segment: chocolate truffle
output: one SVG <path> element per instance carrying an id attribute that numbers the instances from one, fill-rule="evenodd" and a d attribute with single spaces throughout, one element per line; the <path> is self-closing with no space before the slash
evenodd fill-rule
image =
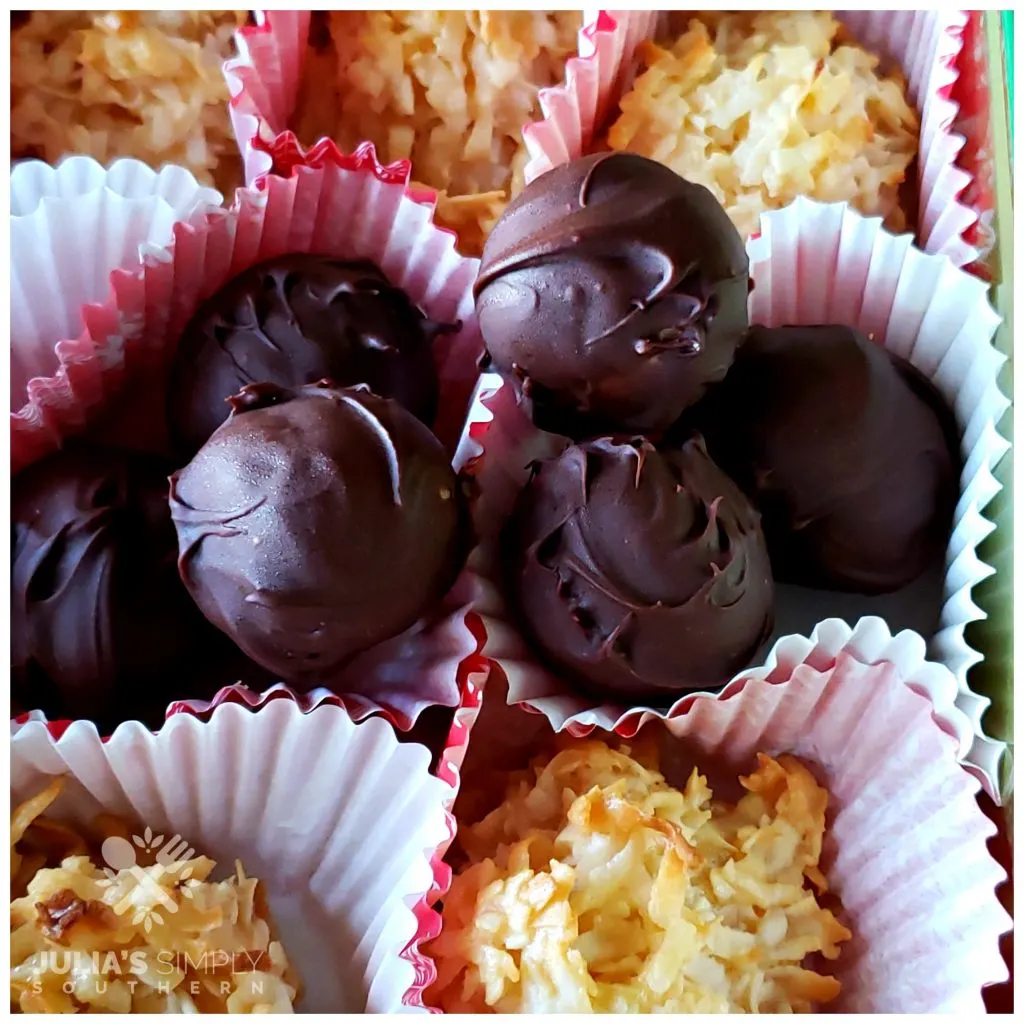
<path id="1" fill-rule="evenodd" d="M 249 385 L 231 399 L 232 413 L 186 468 L 172 476 L 170 502 L 179 542 L 179 570 L 184 583 L 205 615 L 257 662 L 295 686 L 325 684 L 355 654 L 404 631 L 440 602 L 455 581 L 466 555 L 466 524 L 461 491 L 445 451 L 429 429 L 395 401 L 380 398 L 363 387 L 337 389 L 325 382 L 292 390 L 269 384 Z"/>
<path id="2" fill-rule="evenodd" d="M 956 424 L 934 387 L 909 364 L 847 326 L 753 327 L 726 381 L 695 411 L 694 422 L 705 432 L 711 456 L 738 481 L 759 508 L 777 580 L 865 594 L 890 592 L 910 583 L 939 558 L 947 542 L 958 489 Z"/>
<path id="3" fill-rule="evenodd" d="M 602 438 L 571 447 L 555 459 L 540 464 L 521 495 L 504 537 L 508 592 L 528 633 L 543 654 L 583 689 L 630 702 L 651 701 L 665 706 L 681 691 L 721 685 L 748 662 L 770 633 L 773 617 L 771 572 L 757 514 L 736 485 L 711 462 L 699 437 L 675 449 L 658 451 L 644 438 L 623 442 Z"/>
<path id="4" fill-rule="evenodd" d="M 658 432 L 668 427 L 713 384 L 725 376 L 747 324 L 748 260 L 742 239 L 709 190 L 687 181 L 659 163 L 632 154 L 602 153 L 573 161 L 539 177 L 512 200 L 487 241 L 475 290 L 479 323 L 490 361 L 518 388 L 538 426 L 579 439 L 600 432 Z"/>
<path id="5" fill-rule="evenodd" d="M 207 697 L 194 689 L 195 663 L 223 642 L 194 606 L 178 577 L 176 538 L 167 503 L 169 466 L 134 453 L 80 446 L 36 463 L 15 478 L 12 485 L 12 563 L 11 586 L 12 678 L 14 697 L 24 707 L 41 709 L 52 717 L 88 718 L 105 726 L 131 717 L 162 720 L 166 704 L 176 696 Z"/>
<path id="6" fill-rule="evenodd" d="M 247 269 L 202 305 L 185 329 L 173 364 L 168 399 L 169 422 L 175 448 L 190 458 L 229 415 L 228 398 L 248 384 L 269 381 L 289 388 L 329 378 L 343 385 L 367 384 L 375 393 L 394 398 L 429 425 L 437 411 L 438 381 L 432 350 L 434 337 L 458 326 L 432 322 L 368 260 L 351 261 L 307 254 L 282 256 Z"/>

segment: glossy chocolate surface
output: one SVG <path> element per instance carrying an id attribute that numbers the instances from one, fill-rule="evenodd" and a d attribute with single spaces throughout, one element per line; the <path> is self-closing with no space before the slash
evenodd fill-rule
<path id="1" fill-rule="evenodd" d="M 539 427 L 579 438 L 602 432 L 658 432 L 668 427 L 714 383 L 724 378 L 747 324 L 748 260 L 742 239 L 712 194 L 653 161 L 632 154 L 605 153 L 579 159 L 550 171 L 531 183 L 511 202 L 487 241 L 475 290 L 480 327 L 490 360 L 518 389 Z"/>
<path id="2" fill-rule="evenodd" d="M 540 464 L 522 494 L 504 537 L 507 592 L 528 634 L 551 663 L 583 689 L 632 702 L 651 701 L 664 705 L 687 690 L 721 685 L 746 664 L 771 631 L 773 582 L 757 514 L 742 493 L 709 459 L 698 437 L 674 449 L 658 451 L 644 438 L 620 442 L 604 437 L 568 448 L 561 456 Z"/>
<path id="3" fill-rule="evenodd" d="M 202 617 L 178 579 L 176 538 L 167 503 L 169 467 L 147 456 L 79 444 L 30 467 L 12 481 L 12 554 L 11 583 L 12 689 L 16 702 L 28 709 L 42 709 L 50 718 L 86 718 L 105 726 L 131 718 L 160 722 L 167 702 L 175 697 L 206 697 L 196 664 L 219 660 L 227 646 Z"/>
<path id="4" fill-rule="evenodd" d="M 893 356 L 850 327 L 827 326 L 752 328 L 726 381 L 695 412 L 692 422 L 704 432 L 713 458 L 743 486 L 760 510 L 777 580 L 865 594 L 892 592 L 908 584 L 943 555 L 958 491 L 959 464 L 955 421 L 934 387 L 906 361 Z"/>
<path id="5" fill-rule="evenodd" d="M 447 455 L 432 433 L 397 402 L 381 398 L 362 388 L 337 389 L 325 383 L 290 390 L 267 384 L 248 386 L 232 399 L 233 414 L 171 483 L 171 510 L 178 534 L 181 578 L 206 616 L 257 662 L 295 686 L 330 684 L 331 678 L 352 656 L 404 631 L 443 599 L 457 577 L 466 555 L 467 533 L 462 494 Z"/>
<path id="6" fill-rule="evenodd" d="M 229 415 L 228 399 L 246 385 L 265 381 L 292 388 L 329 378 L 342 386 L 366 384 L 376 393 L 395 399 L 430 426 L 437 409 L 438 379 L 432 352 L 434 337 L 457 326 L 438 324 L 426 318 L 403 291 L 393 286 L 374 263 L 302 254 L 282 256 L 247 269 L 202 305 L 186 327 L 174 359 L 168 398 L 169 421 L 176 450 L 190 458 Z"/>

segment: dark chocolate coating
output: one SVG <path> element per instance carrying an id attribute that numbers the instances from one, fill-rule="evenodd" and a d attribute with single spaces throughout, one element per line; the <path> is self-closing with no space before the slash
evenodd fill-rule
<path id="1" fill-rule="evenodd" d="M 79 445 L 33 465 L 14 479 L 12 486 L 11 664 L 13 694 L 22 707 L 44 710 L 51 718 L 87 718 L 106 725 L 131 718 L 162 720 L 164 707 L 175 697 L 209 697 L 195 688 L 196 662 L 210 660 L 213 648 L 226 646 L 198 612 L 178 578 L 176 536 L 167 506 L 167 469 L 149 456 Z"/>
<path id="2" fill-rule="evenodd" d="M 540 464 L 521 496 L 504 537 L 508 593 L 529 635 L 550 661 L 584 689 L 629 701 L 648 700 L 664 705 L 683 691 L 720 685 L 745 666 L 770 633 L 773 619 L 773 589 L 769 561 L 756 512 L 738 488 L 710 460 L 698 436 L 675 449 L 658 451 L 644 438 L 620 443 L 606 437 L 570 447 L 559 457 Z"/>
<path id="3" fill-rule="evenodd" d="M 292 390 L 267 384 L 248 386 L 232 399 L 233 414 L 186 467 L 171 478 L 171 511 L 178 534 L 180 577 L 205 615 L 257 662 L 294 686 L 330 685 L 331 678 L 353 655 L 404 631 L 443 599 L 457 577 L 467 552 L 463 498 L 447 455 L 433 433 L 395 401 L 380 398 L 362 387 L 337 389 L 323 383 Z"/>
<path id="4" fill-rule="evenodd" d="M 578 438 L 601 432 L 657 432 L 666 428 L 726 374 L 747 325 L 748 259 L 740 235 L 711 193 L 653 161 L 632 154 L 602 153 L 573 161 L 539 177 L 512 200 L 487 241 L 475 290 L 479 324 L 491 362 L 518 388 L 539 427 Z"/>
<path id="5" fill-rule="evenodd" d="M 431 351 L 435 336 L 458 325 L 441 325 L 426 318 L 403 291 L 393 286 L 376 265 L 366 260 L 352 261 L 299 253 L 280 257 L 246 269 L 201 306 L 183 332 L 172 370 L 168 399 L 169 426 L 175 447 L 184 457 L 192 456 L 229 415 L 228 399 L 246 385 L 266 381 L 293 388 L 329 378 L 344 386 L 366 383 L 374 392 L 397 400 L 428 425 L 432 424 L 438 402 L 438 378 Z"/>
<path id="6" fill-rule="evenodd" d="M 850 327 L 836 326 L 752 328 L 726 381 L 695 411 L 694 423 L 704 431 L 711 456 L 740 483 L 759 508 L 777 580 L 810 586 L 869 594 L 889 592 L 909 584 L 940 557 L 946 545 L 958 491 L 959 464 L 955 421 L 934 386 L 907 362 L 892 355 Z"/>

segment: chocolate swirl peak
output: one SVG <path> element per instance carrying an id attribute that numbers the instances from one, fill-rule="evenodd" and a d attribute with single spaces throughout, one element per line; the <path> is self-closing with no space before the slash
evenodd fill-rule
<path id="1" fill-rule="evenodd" d="M 250 383 L 268 382 L 295 388 L 327 377 L 344 386 L 366 384 L 377 394 L 395 399 L 430 426 L 437 408 L 439 384 L 432 351 L 434 338 L 459 326 L 432 322 L 369 260 L 348 260 L 308 254 L 292 254 L 265 261 L 242 272 L 200 307 L 183 332 L 172 371 L 168 404 L 171 430 L 177 449 L 190 458 L 229 414 L 228 398 Z"/>
<path id="2" fill-rule="evenodd" d="M 660 431 L 668 427 L 714 383 L 724 378 L 747 324 L 748 260 L 741 237 L 710 192 L 655 162 L 632 154 L 597 154 L 558 167 L 532 182 L 511 202 L 487 241 L 475 290 L 480 328 L 492 363 L 515 384 L 539 426 L 578 437 L 605 431 Z"/>
<path id="3" fill-rule="evenodd" d="M 773 582 L 758 516 L 742 493 L 710 460 L 699 437 L 661 452 L 642 437 L 624 442 L 602 438 L 570 447 L 558 457 L 534 467 L 534 475 L 521 495 L 505 536 L 507 591 L 526 629 L 544 655 L 585 689 L 634 702 L 641 699 L 665 704 L 682 691 L 720 685 L 746 664 L 771 631 Z"/>
<path id="4" fill-rule="evenodd" d="M 327 381 L 292 390 L 266 384 L 247 387 L 231 401 L 233 412 L 187 467 L 171 478 L 171 511 L 178 534 L 180 577 L 205 615 L 256 661 L 293 685 L 324 683 L 354 655 L 405 630 L 444 597 L 459 574 L 467 550 L 462 495 L 445 451 L 431 432 L 396 402 L 378 397 L 364 388 L 335 389 Z"/>

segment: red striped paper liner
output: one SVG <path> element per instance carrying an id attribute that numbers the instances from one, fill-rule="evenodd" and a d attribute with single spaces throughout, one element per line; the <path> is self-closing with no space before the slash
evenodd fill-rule
<path id="1" fill-rule="evenodd" d="M 433 887 L 414 906 L 418 924 L 416 933 L 401 954 L 415 966 L 416 981 L 401 999 L 405 1006 L 424 1007 L 423 995 L 436 978 L 436 970 L 432 960 L 420 952 L 420 947 L 440 933 L 441 919 L 435 905 L 447 892 L 451 883 L 451 869 L 443 860 L 456 831 L 453 807 L 461 785 L 460 771 L 468 749 L 471 731 L 481 708 L 484 688 L 491 664 L 477 652 L 463 661 L 459 668 L 460 702 L 454 713 L 452 724 L 437 763 L 435 774 L 451 788 L 445 806 L 449 834 L 445 842 L 439 845 L 430 858 L 434 879 Z M 166 715 L 187 714 L 207 720 L 216 708 L 225 704 L 240 704 L 256 712 L 270 702 L 283 699 L 293 702 L 306 714 L 322 706 L 338 706 L 346 709 L 357 723 L 377 710 L 364 702 L 323 692 L 316 695 L 298 694 L 284 686 L 276 686 L 259 695 L 240 686 L 225 688 L 205 707 L 189 701 L 174 702 Z M 482 627 L 477 619 L 475 629 L 482 645 Z"/>
<path id="2" fill-rule="evenodd" d="M 462 329 L 437 343 L 442 402 L 434 430 L 456 456 L 472 425 L 467 419 L 478 374 L 476 363 L 481 347 L 471 292 L 479 261 L 458 255 L 453 234 L 432 224 L 432 205 L 408 188 L 408 164 L 380 165 L 370 144 L 349 155 L 324 146 L 314 165 L 296 166 L 288 177 L 267 176 L 253 189 L 239 189 L 229 209 L 200 212 L 174 226 L 168 247 L 148 250 L 137 269 L 114 272 L 111 295 L 104 305 L 82 310 L 87 333 L 68 347 L 77 353 L 67 370 L 37 388 L 31 415 L 13 419 L 12 467 L 15 471 L 58 447 L 63 439 L 102 418 L 103 436 L 147 450 L 161 450 L 164 444 L 163 389 L 170 358 L 180 333 L 198 305 L 238 272 L 266 258 L 294 251 L 371 259 L 428 314 L 439 320 L 461 320 Z M 356 699 L 349 703 L 357 716 L 380 710 L 399 729 L 408 729 L 426 702 L 458 706 L 457 667 L 478 648 L 466 617 L 477 587 L 473 571 L 466 569 L 447 598 L 436 627 L 422 633 L 401 652 L 410 670 L 404 691 L 390 685 L 379 703 Z M 352 688 L 376 674 L 383 659 L 395 656 L 384 647 L 359 656 L 348 669 Z M 115 401 L 119 403 L 116 417 L 105 415 Z"/>
<path id="3" fill-rule="evenodd" d="M 647 730 L 659 736 L 662 772 L 679 786 L 694 765 L 707 775 L 713 789 L 754 767 L 756 753 L 797 755 L 829 791 L 829 830 L 825 837 L 822 866 L 855 936 L 830 968 L 844 987 L 832 1012 L 958 1012 L 973 1015 L 983 1010 L 983 990 L 1007 977 L 998 946 L 1013 924 L 996 895 L 1006 876 L 986 845 L 996 830 L 978 806 L 979 781 L 959 767 L 957 749 L 927 691 L 908 687 L 891 665 L 865 665 L 846 650 L 825 657 L 820 647 L 808 645 L 779 657 L 768 675 L 757 674 L 730 695 L 699 695 L 686 715 L 648 721 Z M 466 766 L 469 778 L 522 768 L 554 739 L 550 722 L 509 701 L 500 676 L 489 681 Z"/>
<path id="4" fill-rule="evenodd" d="M 984 244 L 984 228 L 978 232 L 979 206 L 959 198 L 972 190 L 976 163 L 960 160 L 964 132 L 982 128 L 971 119 L 956 122 L 958 99 L 984 94 L 983 65 L 959 60 L 969 11 L 847 11 L 838 13 L 860 43 L 897 62 L 908 77 L 910 95 L 922 116 L 918 239 L 925 251 L 946 253 L 958 267 L 977 261 L 976 243 Z M 256 11 L 256 24 L 242 27 L 237 34 L 239 56 L 225 63 L 224 72 L 231 94 L 230 115 L 249 183 L 272 169 L 281 173 L 310 156 L 319 144 L 304 144 L 288 128 L 298 98 L 310 21 L 310 11 Z M 636 71 L 634 55 L 639 42 L 654 33 L 659 11 L 585 11 L 576 57 L 567 60 L 564 84 L 539 91 L 542 119 L 524 127 L 524 138 L 532 158 L 525 172 L 528 181 L 550 167 L 584 154 Z M 968 136 L 967 157 L 982 143 Z"/>
<path id="5" fill-rule="evenodd" d="M 251 183 L 264 173 L 271 171 L 274 162 L 264 146 L 285 130 L 297 100 L 301 78 L 301 69 L 307 43 L 311 11 L 254 11 L 254 25 L 243 26 L 235 35 L 238 56 L 226 62 L 223 69 L 230 95 L 229 114 L 242 157 L 246 183 Z"/>
<path id="6" fill-rule="evenodd" d="M 10 184 L 11 277 L 10 408 L 14 414 L 24 406 L 34 380 L 57 373 L 60 363 L 59 345 L 82 330 L 81 309 L 84 303 L 102 301 L 108 292 L 111 270 L 135 263 L 141 246 L 166 244 L 174 223 L 200 207 L 215 208 L 223 201 L 218 191 L 201 187 L 189 171 L 169 164 L 156 172 L 137 159 L 119 159 L 104 167 L 90 157 L 72 155 L 51 166 L 39 160 L 20 160 L 12 169 Z M 82 260 L 80 247 L 67 245 L 68 237 L 90 239 L 90 259 Z"/>
<path id="7" fill-rule="evenodd" d="M 287 177 L 270 176 L 251 189 L 240 189 L 227 210 L 202 209 L 175 224 L 167 247 L 145 246 L 140 263 L 111 273 L 111 296 L 102 304 L 82 307 L 83 335 L 57 343 L 60 366 L 53 376 L 32 381 L 29 404 L 11 418 L 13 473 L 58 448 L 61 438 L 83 430 L 98 409 L 119 393 L 129 371 L 166 373 L 166 334 L 182 330 L 193 307 L 233 275 L 256 260 L 287 251 L 343 250 L 373 259 L 417 301 L 430 307 L 436 316 L 462 320 L 463 330 L 442 340 L 442 414 L 434 430 L 451 445 L 458 438 L 476 375 L 472 355 L 481 347 L 471 292 L 479 261 L 458 255 L 453 233 L 433 223 L 433 195 L 409 187 L 409 162 L 380 165 L 372 144 L 366 143 L 347 155 L 329 143 L 317 148 L 310 162 L 289 166 Z M 134 430 L 127 436 L 142 448 L 165 441 L 146 402 L 138 401 L 145 413 L 140 436 Z M 180 281 L 159 268 L 184 250 L 190 259 L 174 269 Z M 159 341 L 140 331 L 145 318 L 159 318 Z M 216 235 L 214 250 L 200 251 L 210 235 Z M 79 239 L 66 239 L 65 244 L 81 251 Z"/>
<path id="8" fill-rule="evenodd" d="M 433 960 L 420 952 L 420 947 L 440 933 L 441 919 L 436 907 L 451 885 L 451 869 L 443 859 L 456 831 L 453 807 L 461 785 L 461 768 L 469 746 L 471 730 L 480 712 L 484 687 L 490 671 L 490 662 L 481 656 L 478 652 L 465 659 L 459 667 L 460 701 L 433 773 L 450 787 L 444 802 L 447 837 L 429 856 L 434 883 L 418 900 L 412 909 L 417 921 L 415 934 L 401 952 L 401 956 L 414 966 L 416 980 L 400 998 L 404 1006 L 424 1009 L 423 995 L 437 977 Z M 254 714 L 275 701 L 284 700 L 294 704 L 306 715 L 325 705 L 341 708 L 357 723 L 378 712 L 376 707 L 357 698 L 344 698 L 323 691 L 316 695 L 298 694 L 281 684 L 259 694 L 244 687 L 225 687 L 209 702 L 175 701 L 167 709 L 167 720 L 178 715 L 186 715 L 208 722 L 217 708 L 227 705 L 241 706 Z M 73 723 L 68 720 L 48 722 L 40 712 L 26 712 L 12 719 L 12 738 L 29 722 L 41 722 L 54 742 L 59 741 Z M 481 648 L 484 641 L 482 626 L 477 617 L 471 624 Z M 109 742 L 110 736 L 101 738 L 103 743 Z"/>
<path id="9" fill-rule="evenodd" d="M 962 196 L 963 202 L 976 213 L 977 219 L 965 235 L 967 241 L 978 250 L 978 260 L 970 269 L 989 280 L 991 273 L 986 262 L 995 245 L 994 219 L 996 203 L 995 172 L 991 119 L 989 58 L 982 11 L 969 11 L 964 33 L 963 47 L 958 60 L 959 74 L 953 88 L 953 99 L 959 108 L 954 128 L 967 140 L 959 158 L 961 165 L 972 177 Z"/>
<path id="10" fill-rule="evenodd" d="M 294 701 L 275 699 L 256 710 L 225 702 L 206 716 L 174 714 L 154 733 L 128 722 L 102 741 L 91 723 L 75 722 L 59 735 L 42 723 L 28 722 L 11 738 L 12 798 L 22 801 L 42 786 L 47 776 L 66 775 L 88 792 L 70 794 L 57 815 L 84 824 L 100 809 L 123 816 L 136 825 L 178 834 L 225 865 L 240 857 L 250 873 L 266 881 L 273 906 L 275 897 L 290 904 L 284 916 L 274 907 L 286 948 L 319 1012 L 349 1009 L 365 993 L 367 1012 L 394 1012 L 404 1007 L 422 1007 L 422 991 L 432 978 L 432 963 L 418 951 L 423 937 L 437 932 L 436 887 L 449 884 L 442 857 L 455 832 L 451 809 L 456 795 L 450 778 L 429 776 L 425 754 L 400 741 L 389 724 L 375 719 L 356 724 L 341 700 L 304 714 Z M 308 918 L 307 900 L 319 903 L 319 912 Z M 376 857 L 365 853 L 372 842 L 383 843 Z M 374 839 L 373 828 L 377 822 L 389 839 Z M 351 944 L 351 960 L 332 963 Z M 349 1006 L 331 1005 L 341 996 Z"/>

